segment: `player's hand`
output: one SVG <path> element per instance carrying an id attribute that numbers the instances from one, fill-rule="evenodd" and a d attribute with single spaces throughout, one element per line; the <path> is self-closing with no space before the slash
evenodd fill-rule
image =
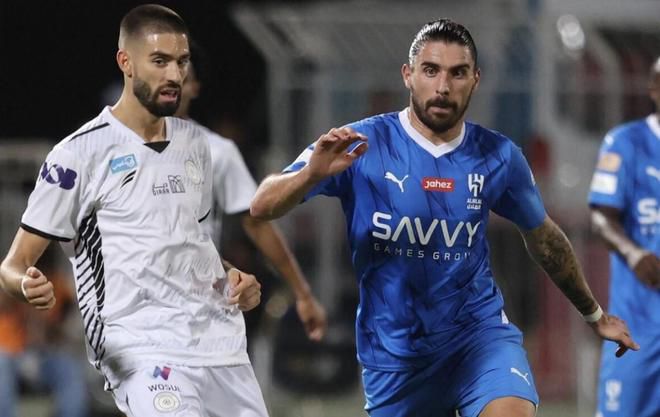
<path id="1" fill-rule="evenodd" d="M 27 302 L 32 305 L 37 309 L 44 310 L 52 308 L 56 302 L 53 285 L 41 271 L 35 267 L 29 267 L 22 279 L 21 284 L 21 289 Z"/>
<path id="2" fill-rule="evenodd" d="M 660 288 L 660 258 L 653 253 L 645 250 L 634 251 L 627 259 L 629 266 L 638 278 L 641 281 L 645 284 L 654 288 Z"/>
<path id="3" fill-rule="evenodd" d="M 333 128 L 326 134 L 320 136 L 316 143 L 308 164 L 309 173 L 311 177 L 319 179 L 334 175 L 343 171 L 349 167 L 355 160 L 366 152 L 368 146 L 366 142 L 367 137 L 359 133 L 348 127 Z M 354 148 L 350 153 L 346 150 L 353 144 L 359 141 L 363 142 Z"/>
<path id="4" fill-rule="evenodd" d="M 618 343 L 619 347 L 615 353 L 616 357 L 621 357 L 628 349 L 639 350 L 640 346 L 632 339 L 630 332 L 625 322 L 616 316 L 610 315 L 604 312 L 601 318 L 597 321 L 589 324 L 592 328 L 601 338 Z"/>
<path id="5" fill-rule="evenodd" d="M 229 297 L 228 301 L 230 305 L 238 305 L 238 308 L 242 311 L 248 311 L 258 306 L 261 300 L 261 284 L 257 281 L 255 276 L 241 271 L 235 268 L 232 268 L 227 271 L 227 276 L 229 287 Z"/>
<path id="6" fill-rule="evenodd" d="M 322 339 L 326 331 L 327 325 L 327 321 L 325 309 L 321 305 L 314 296 L 310 295 L 309 296 L 302 298 L 296 300 L 296 311 L 303 325 L 309 339 L 317 342 Z"/>

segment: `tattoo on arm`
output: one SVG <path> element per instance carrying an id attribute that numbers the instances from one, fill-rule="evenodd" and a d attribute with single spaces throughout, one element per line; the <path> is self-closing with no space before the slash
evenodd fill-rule
<path id="1" fill-rule="evenodd" d="M 558 226 L 547 217 L 543 224 L 534 230 L 523 233 L 528 250 L 533 258 L 544 270 L 550 277 L 554 283 L 573 304 L 581 314 L 586 315 L 596 310 L 597 304 L 585 279 L 569 240 Z"/>

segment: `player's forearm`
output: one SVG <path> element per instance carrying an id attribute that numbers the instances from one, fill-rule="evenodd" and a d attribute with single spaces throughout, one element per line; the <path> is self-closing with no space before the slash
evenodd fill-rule
<path id="1" fill-rule="evenodd" d="M 539 264 L 557 286 L 582 315 L 592 314 L 598 308 L 598 304 L 593 295 L 587 283 L 575 254 L 569 241 L 562 230 L 547 216 L 544 223 L 535 229 L 523 233 L 528 250 L 535 262 Z"/>
<path id="2" fill-rule="evenodd" d="M 295 295 L 296 299 L 302 299 L 310 296 L 311 293 L 309 285 L 301 271 L 300 267 L 277 226 L 270 222 L 256 219 L 247 214 L 242 217 L 242 223 L 247 235 L 277 271 L 288 283 Z"/>
<path id="3" fill-rule="evenodd" d="M 26 270 L 29 266 L 17 261 L 17 260 L 8 256 L 0 265 L 0 288 L 14 298 L 24 300 L 21 288 L 21 282 Z"/>
<path id="4" fill-rule="evenodd" d="M 263 220 L 271 220 L 282 216 L 292 209 L 303 200 L 304 196 L 318 183 L 319 179 L 313 179 L 309 173 L 307 167 L 295 173 L 278 174 L 267 177 L 260 185 L 251 203 L 250 214 L 255 218 Z"/>
<path id="5" fill-rule="evenodd" d="M 593 230 L 605 243 L 609 249 L 613 250 L 623 257 L 627 261 L 636 252 L 642 250 L 639 246 L 629 239 L 621 223 L 618 219 L 618 211 L 598 208 L 591 211 L 591 221 Z"/>
<path id="6" fill-rule="evenodd" d="M 21 283 L 25 275 L 28 268 L 34 265 L 41 256 L 50 243 L 49 240 L 20 228 L 19 228 L 12 244 L 5 259 L 0 265 L 0 287 L 9 294 L 18 299 L 25 300 L 21 287 Z"/>

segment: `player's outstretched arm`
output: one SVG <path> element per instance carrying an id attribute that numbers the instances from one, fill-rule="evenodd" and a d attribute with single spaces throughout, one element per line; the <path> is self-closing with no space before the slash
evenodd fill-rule
<path id="1" fill-rule="evenodd" d="M 348 127 L 331 129 L 327 134 L 322 135 L 316 142 L 308 163 L 299 171 L 293 173 L 279 174 L 269 176 L 260 184 L 251 204 L 250 212 L 253 217 L 268 220 L 280 217 L 296 206 L 311 189 L 323 179 L 339 173 L 346 169 L 360 156 L 366 152 L 367 146 L 366 142 L 349 152 L 349 146 L 358 141 L 367 141 L 365 136 Z"/>
<path id="2" fill-rule="evenodd" d="M 296 298 L 296 310 L 309 338 L 314 341 L 320 341 L 325 333 L 327 325 L 326 311 L 314 296 L 307 281 L 281 232 L 277 226 L 271 222 L 255 219 L 246 213 L 241 219 L 243 227 L 246 233 L 257 247 L 266 257 L 281 276 L 285 278 Z"/>
<path id="3" fill-rule="evenodd" d="M 615 355 L 621 356 L 629 349 L 638 350 L 639 346 L 632 339 L 629 331 L 624 321 L 603 311 L 592 294 L 570 243 L 566 236 L 556 223 L 546 216 L 542 225 L 529 231 L 522 231 L 527 248 L 532 257 L 544 270 L 556 285 L 584 317 L 591 327 L 600 337 L 617 342 L 620 346 Z"/>
<path id="4" fill-rule="evenodd" d="M 20 228 L 17 233 L 7 256 L 0 265 L 0 285 L 3 290 L 15 298 L 24 300 L 38 309 L 48 309 L 54 306 L 56 301 L 52 284 L 38 269 L 33 266 L 50 243 L 49 240 Z"/>
<path id="5" fill-rule="evenodd" d="M 628 237 L 621 223 L 621 212 L 617 209 L 610 207 L 596 206 L 591 208 L 591 219 L 593 230 L 606 244 L 610 249 L 616 251 L 627 263 L 629 267 L 643 283 L 654 288 L 660 288 L 660 258 L 653 253 L 640 247 Z"/>

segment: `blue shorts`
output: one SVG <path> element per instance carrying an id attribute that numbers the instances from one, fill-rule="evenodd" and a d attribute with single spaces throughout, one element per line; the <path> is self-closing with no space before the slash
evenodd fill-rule
<path id="1" fill-rule="evenodd" d="M 599 379 L 597 416 L 602 417 L 656 417 L 660 416 L 660 334 L 652 335 L 642 335 L 638 333 L 634 333 L 635 340 L 640 344 L 640 351 L 629 351 L 620 358 L 614 357 L 617 346 L 614 342 L 604 342 L 602 351 L 600 372 Z"/>
<path id="2" fill-rule="evenodd" d="M 482 323 L 459 341 L 455 350 L 449 354 L 436 355 L 428 366 L 409 371 L 394 372 L 363 369 L 363 381 L 367 403 L 365 408 L 371 417 L 455 417 L 457 409 L 461 417 L 477 417 L 487 404 L 497 398 L 512 396 L 525 399 L 537 405 L 539 401 L 526 353 L 522 346 L 522 334 L 514 325 L 497 321 Z"/>

